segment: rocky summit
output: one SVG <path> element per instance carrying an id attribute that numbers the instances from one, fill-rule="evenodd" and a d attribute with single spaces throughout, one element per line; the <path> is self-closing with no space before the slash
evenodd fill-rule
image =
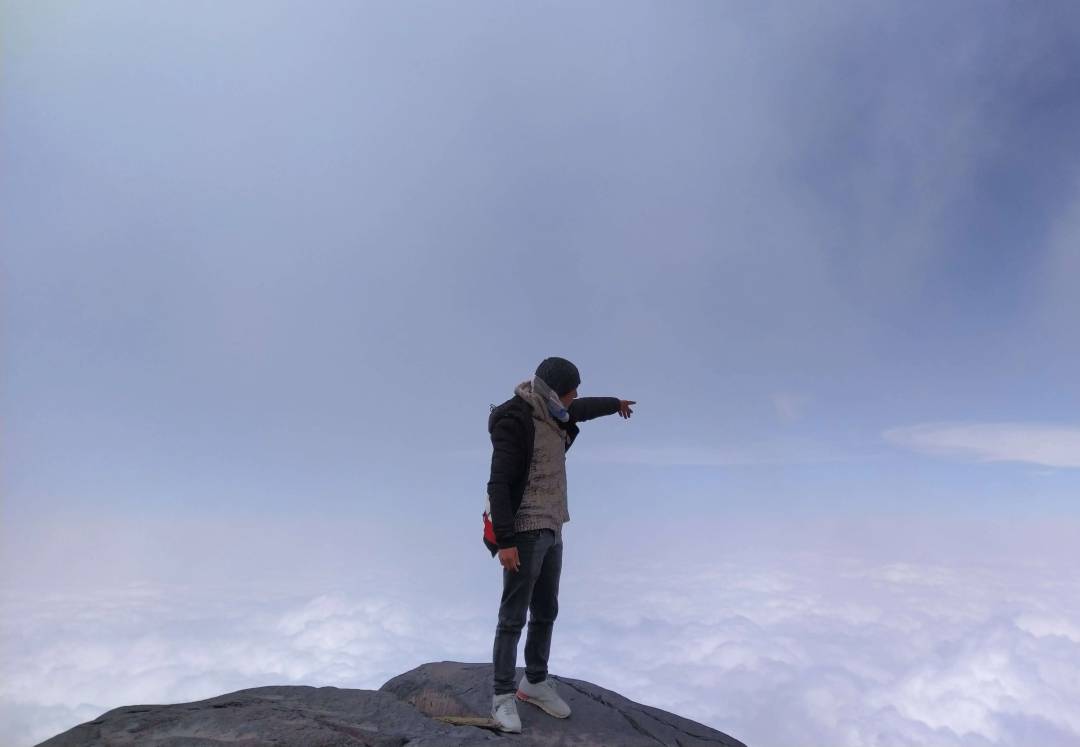
<path id="1" fill-rule="evenodd" d="M 197 702 L 167 705 L 144 705 L 119 707 L 44 742 L 38 747 L 88 747 L 92 745 L 137 745 L 151 747 L 209 747 L 215 745 L 294 745 L 308 747 L 462 747 L 478 745 L 645 747 L 746 747 L 741 742 L 721 732 L 662 710 L 638 703 L 586 681 L 553 675 L 560 694 L 573 710 L 569 719 L 554 719 L 530 704 L 518 702 L 523 731 L 520 735 L 497 732 L 490 721 L 492 664 L 442 662 L 425 664 L 391 679 L 377 690 L 300 686 L 270 686 L 247 689 Z"/>

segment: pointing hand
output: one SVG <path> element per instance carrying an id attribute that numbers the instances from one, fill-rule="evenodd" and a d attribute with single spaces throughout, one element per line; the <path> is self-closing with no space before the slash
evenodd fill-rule
<path id="1" fill-rule="evenodd" d="M 619 413 L 624 419 L 628 419 L 631 415 L 633 411 L 629 406 L 637 403 L 635 401 L 621 400 L 620 401 Z"/>

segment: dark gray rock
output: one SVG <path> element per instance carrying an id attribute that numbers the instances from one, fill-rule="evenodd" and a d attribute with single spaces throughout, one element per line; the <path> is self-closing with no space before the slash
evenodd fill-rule
<path id="1" fill-rule="evenodd" d="M 390 694 L 369 690 L 300 686 L 268 686 L 237 691 L 206 700 L 184 704 L 128 706 L 117 708 L 42 743 L 42 747 L 68 747 L 98 745 L 143 745 L 155 747 L 205 747 L 225 745 L 310 745 L 314 747 L 404 747 L 433 747 L 483 744 L 486 731 L 471 727 L 455 727 L 427 717 Z"/>
<path id="2" fill-rule="evenodd" d="M 497 733 L 475 726 L 453 726 L 437 719 L 444 716 L 490 716 L 492 664 L 440 662 L 425 664 L 388 681 L 378 691 L 304 686 L 272 686 L 247 689 L 190 704 L 123 706 L 43 742 L 39 747 L 84 747 L 110 745 L 146 745 L 152 747 L 205 747 L 225 745 L 301 745 L 305 747 L 458 747 L 512 745 L 558 745 L 627 747 L 667 745 L 674 747 L 746 747 L 742 743 L 718 731 L 667 712 L 630 701 L 619 694 L 576 679 L 554 676 L 561 694 L 574 712 L 568 719 L 554 719 L 528 703 L 518 703 L 524 731 L 519 735 Z"/>
<path id="3" fill-rule="evenodd" d="M 518 745 L 587 745 L 629 747 L 667 745 L 671 747 L 745 747 L 743 743 L 721 732 L 662 710 L 634 702 L 614 692 L 585 681 L 551 674 L 561 696 L 573 711 L 568 719 L 553 718 L 531 704 L 517 703 L 523 729 L 522 735 L 501 735 Z M 492 691 L 492 664 L 440 662 L 425 664 L 390 680 L 380 688 L 380 692 L 391 693 L 430 717 L 467 714 L 490 714 Z M 523 677 L 523 669 L 518 668 L 517 678 Z"/>

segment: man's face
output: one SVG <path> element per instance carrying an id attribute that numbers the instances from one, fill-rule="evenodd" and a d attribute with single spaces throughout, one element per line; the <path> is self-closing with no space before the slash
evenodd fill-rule
<path id="1" fill-rule="evenodd" d="M 560 397 L 560 401 L 561 401 L 564 407 L 568 408 L 574 399 L 578 396 L 577 390 L 576 388 L 568 393 Z"/>

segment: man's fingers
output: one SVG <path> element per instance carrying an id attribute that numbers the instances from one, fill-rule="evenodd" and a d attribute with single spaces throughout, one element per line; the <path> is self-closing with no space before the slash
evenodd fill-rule
<path id="1" fill-rule="evenodd" d="M 504 569 L 508 571 L 515 572 L 519 570 L 520 566 L 520 562 L 519 555 L 516 548 L 509 548 L 513 552 L 505 551 L 500 551 L 500 562 Z"/>

